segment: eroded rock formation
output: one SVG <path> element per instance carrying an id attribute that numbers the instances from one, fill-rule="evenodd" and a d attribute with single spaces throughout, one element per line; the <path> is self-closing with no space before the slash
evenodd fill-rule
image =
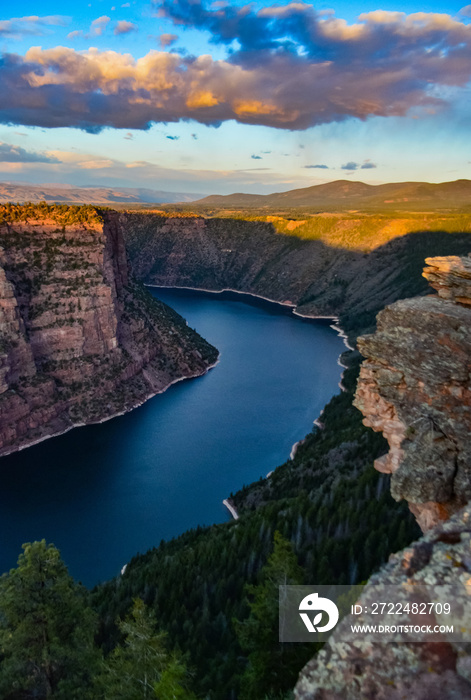
<path id="1" fill-rule="evenodd" d="M 359 347 L 366 358 L 361 370 L 355 402 L 364 415 L 365 424 L 384 434 L 389 443 L 389 453 L 374 463 L 379 471 L 391 474 L 391 491 L 396 499 L 406 498 L 426 535 L 403 552 L 391 556 L 388 564 L 370 579 L 358 602 L 371 611 L 379 587 L 394 586 L 396 591 L 403 591 L 403 584 L 424 584 L 452 605 L 452 613 L 447 622 L 461 628 L 466 610 L 469 619 L 469 587 L 471 583 L 471 425 L 471 258 L 428 258 L 424 275 L 440 294 L 397 302 L 379 313 L 377 333 L 359 339 Z M 295 700 L 397 700 L 410 697 L 416 700 L 471 699 L 471 648 L 469 643 L 456 643 L 447 638 L 437 643 L 381 643 L 367 635 L 352 635 L 351 623 L 372 623 L 349 615 L 337 627 L 324 648 L 303 670 L 295 690 Z"/>
<path id="2" fill-rule="evenodd" d="M 366 358 L 362 367 L 354 404 L 363 412 L 365 424 L 383 433 L 389 443 L 389 453 L 374 463 L 379 471 L 391 474 L 391 491 L 395 499 L 407 499 L 423 531 L 448 518 L 471 499 L 471 382 L 471 258 L 445 258 L 428 258 L 424 275 L 438 291 L 439 295 L 399 301 L 383 310 L 378 316 L 378 329 L 376 333 L 359 339 L 359 349 Z"/>
<path id="3" fill-rule="evenodd" d="M 115 216 L 109 214 L 104 225 L 96 221 L 61 226 L 54 220 L 34 220 L 1 224 L 0 232 L 0 454 L 4 454 L 76 425 L 105 419 L 136 406 L 177 379 L 202 374 L 217 359 L 217 351 L 187 326 L 180 316 L 154 298 L 130 278 L 122 235 Z"/>
<path id="4" fill-rule="evenodd" d="M 351 635 L 352 616 L 347 616 L 336 629 L 323 649 L 303 670 L 295 690 L 295 700 L 400 700 L 407 698 L 414 700 L 471 700 L 471 659 L 469 643 L 455 643 L 448 641 L 424 643 L 374 642 L 366 635 Z M 386 566 L 370 580 L 358 602 L 371 610 L 379 586 L 393 586 L 397 591 L 403 583 L 425 585 L 438 592 L 436 602 L 452 603 L 452 612 L 446 624 L 460 624 L 459 612 L 464 604 L 469 611 L 469 584 L 471 573 L 471 506 L 468 505 L 447 522 L 441 523 L 427 533 L 425 537 L 402 552 L 392 556 Z M 451 598 L 449 591 L 462 590 L 462 595 Z"/>

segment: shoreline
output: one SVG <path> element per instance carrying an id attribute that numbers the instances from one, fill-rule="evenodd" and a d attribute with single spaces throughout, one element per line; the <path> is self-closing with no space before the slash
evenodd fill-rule
<path id="1" fill-rule="evenodd" d="M 192 291 L 197 291 L 214 294 L 221 294 L 225 292 L 230 292 L 245 296 L 248 296 L 263 300 L 271 303 L 283 306 L 286 308 L 296 309 L 296 304 L 288 301 L 283 302 L 274 300 L 254 293 L 246 292 L 229 288 L 225 288 L 218 290 L 213 290 L 204 288 L 173 285 L 165 285 L 142 283 L 147 287 L 167 289 L 176 289 Z M 338 321 L 337 317 L 328 316 L 327 318 L 331 318 Z"/>
<path id="2" fill-rule="evenodd" d="M 1 454 L 0 458 L 16 453 L 34 446 L 51 438 L 61 436 L 74 429 L 84 427 L 91 425 L 98 425 L 128 413 L 138 408 L 152 398 L 167 391 L 170 387 L 179 382 L 189 379 L 194 379 L 204 376 L 212 369 L 218 365 L 220 360 L 220 353 L 216 362 L 207 367 L 204 372 L 187 375 L 177 378 L 171 381 L 158 391 L 151 392 L 138 402 L 126 409 L 98 420 L 92 420 L 87 422 L 75 423 L 57 432 L 42 436 L 27 443 L 21 445 Z"/>
<path id="3" fill-rule="evenodd" d="M 236 509 L 230 500 L 231 499 L 224 499 L 222 502 L 225 507 L 227 508 L 231 515 L 234 520 L 238 520 L 239 519 L 239 515 Z"/>
<path id="4" fill-rule="evenodd" d="M 218 290 L 213 290 L 204 288 L 184 286 L 143 283 L 145 287 L 159 289 L 173 289 L 193 291 L 215 294 L 222 294 L 225 292 L 229 292 L 258 299 L 287 308 L 292 310 L 293 315 L 304 319 L 311 320 L 321 319 L 334 321 L 330 326 L 338 335 L 342 340 L 347 349 L 352 351 L 355 349 L 348 343 L 348 337 L 338 324 L 339 317 L 335 315 L 320 315 L 304 314 L 297 311 L 297 305 L 289 301 L 280 301 L 250 292 L 245 292 L 229 288 L 225 288 Z M 345 367 L 339 361 L 340 366 Z"/>

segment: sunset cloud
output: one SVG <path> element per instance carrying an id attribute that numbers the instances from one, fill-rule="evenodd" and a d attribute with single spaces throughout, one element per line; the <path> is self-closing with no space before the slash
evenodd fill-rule
<path id="1" fill-rule="evenodd" d="M 227 60 L 215 60 L 210 55 L 184 56 L 169 52 L 152 51 L 137 60 L 130 55 L 93 48 L 81 52 L 63 47 L 44 49 L 33 47 L 24 56 L 5 54 L 0 64 L 0 79 L 9 98 L 0 104 L 0 122 L 44 127 L 69 126 L 95 133 L 108 126 L 126 129 L 146 129 L 154 122 L 174 122 L 191 119 L 214 127 L 228 120 L 292 130 L 353 118 L 364 120 L 371 116 L 404 116 L 413 108 L 436 111 L 448 105 L 444 95 L 466 86 L 471 78 L 471 26 L 447 15 L 377 11 L 361 15 L 356 23 L 350 25 L 332 15 L 318 14 L 311 5 L 295 2 L 282 7 L 276 6 L 257 11 L 250 5 L 240 8 L 218 5 L 216 9 L 207 9 L 199 2 L 168 2 L 164 1 L 160 12 L 177 23 L 210 31 L 214 42 L 230 44 L 236 39 L 240 48 L 232 48 Z M 103 31 L 110 20 L 104 15 L 93 22 L 93 32 Z"/>

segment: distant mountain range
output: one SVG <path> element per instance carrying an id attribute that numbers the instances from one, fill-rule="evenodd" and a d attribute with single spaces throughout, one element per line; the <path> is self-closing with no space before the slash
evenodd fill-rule
<path id="1" fill-rule="evenodd" d="M 413 182 L 391 183 L 376 186 L 354 181 L 339 180 L 324 184 L 267 195 L 255 195 L 239 193 L 230 195 L 214 195 L 198 200 L 198 205 L 204 205 L 225 208 L 243 208 L 254 207 L 258 208 L 293 207 L 305 206 L 326 208 L 349 207 L 356 209 L 362 207 L 383 207 L 415 208 L 422 206 L 437 208 L 464 206 L 471 204 L 471 180 L 462 179 L 438 184 L 422 182 Z"/>
<path id="2" fill-rule="evenodd" d="M 0 203 L 9 202 L 36 202 L 40 201 L 64 203 L 113 205 L 119 203 L 141 204 L 148 203 L 167 203 L 190 202 L 201 198 L 203 194 L 175 192 L 171 192 L 141 188 L 86 187 L 78 187 L 70 185 L 55 184 L 35 185 L 17 182 L 0 183 Z"/>
<path id="3" fill-rule="evenodd" d="M 51 183 L 42 185 L 14 182 L 0 183 L 0 202 L 37 202 L 43 200 L 47 202 L 86 204 L 100 204 L 112 207 L 118 204 L 142 205 L 146 204 L 185 203 L 225 209 L 258 208 L 280 208 L 311 207 L 325 210 L 342 209 L 378 208 L 382 207 L 404 209 L 461 207 L 471 205 L 471 180 L 462 179 L 438 184 L 422 182 L 389 183 L 381 185 L 369 185 L 362 182 L 339 180 L 324 184 L 265 195 L 238 193 L 227 195 L 211 195 L 202 198 L 202 194 L 163 191 L 144 188 L 124 188 L 94 186 L 84 187 Z"/>

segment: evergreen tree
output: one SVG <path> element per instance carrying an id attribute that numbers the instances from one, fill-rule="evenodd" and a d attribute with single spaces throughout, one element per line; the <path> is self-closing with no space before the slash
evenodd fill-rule
<path id="1" fill-rule="evenodd" d="M 166 634 L 156 631 L 155 617 L 140 598 L 136 598 L 131 613 L 117 625 L 124 636 L 124 642 L 111 653 L 104 665 L 103 672 L 99 681 L 105 700 L 147 700 L 157 698 L 161 700 L 191 700 L 194 696 L 185 687 L 187 671 L 183 663 L 176 655 L 170 657 L 165 646 Z"/>
<path id="2" fill-rule="evenodd" d="M 235 621 L 236 631 L 242 649 L 248 653 L 248 664 L 241 680 L 240 700 L 258 700 L 265 697 L 280 697 L 294 686 L 298 674 L 301 668 L 314 652 L 313 645 L 279 643 L 279 587 L 287 585 L 301 585 L 304 576 L 289 541 L 276 530 L 274 537 L 274 549 L 260 573 L 260 584 L 255 586 L 247 586 L 246 591 L 249 596 L 250 615 L 243 623 Z"/>
<path id="3" fill-rule="evenodd" d="M 0 697 L 5 698 L 61 698 L 69 700 L 90 697 L 91 679 L 97 658 L 97 653 L 93 646 L 95 615 L 87 605 L 85 589 L 75 583 L 69 575 L 57 549 L 44 541 L 24 544 L 23 551 L 18 560 L 18 567 L 0 577 Z"/>

